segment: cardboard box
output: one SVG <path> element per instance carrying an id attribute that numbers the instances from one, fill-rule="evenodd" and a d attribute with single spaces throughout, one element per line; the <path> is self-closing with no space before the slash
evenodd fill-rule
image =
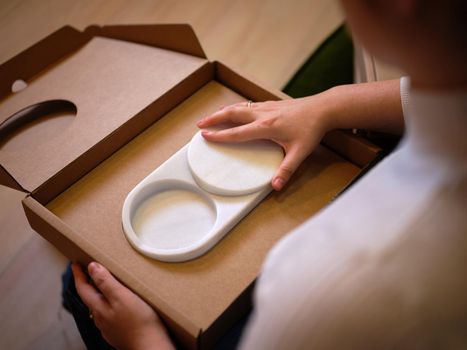
<path id="1" fill-rule="evenodd" d="M 194 122 L 226 105 L 246 100 L 261 101 L 288 98 L 281 93 L 265 89 L 220 63 L 208 61 L 192 29 L 186 25 L 148 25 L 144 26 L 127 26 L 89 27 L 83 32 L 64 27 L 1 66 L 0 107 L 0 183 L 26 191 L 23 206 L 31 226 L 71 259 L 85 264 L 92 260 L 101 262 L 121 281 L 151 304 L 163 318 L 179 345 L 188 348 L 210 348 L 249 308 L 252 287 L 267 253 L 276 242 L 327 204 L 378 155 L 379 149 L 354 136 L 333 131 L 304 163 L 285 190 L 271 194 L 233 229 L 219 244 L 202 257 L 183 263 L 162 263 L 138 254 L 126 240 L 121 227 L 121 209 L 126 195 L 137 183 L 189 141 L 197 130 Z M 29 85 L 21 92 L 11 93 L 11 86 L 17 78 L 26 81 Z M 58 99 L 62 102 L 39 103 Z M 60 111 L 60 116 L 49 115 Z"/>

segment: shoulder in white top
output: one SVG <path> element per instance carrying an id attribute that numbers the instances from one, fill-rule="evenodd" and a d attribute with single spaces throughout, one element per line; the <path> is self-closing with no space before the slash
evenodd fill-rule
<path id="1" fill-rule="evenodd" d="M 255 290 L 253 315 L 241 343 L 243 349 L 467 349 L 467 92 L 429 93 L 412 90 L 408 79 L 401 79 L 401 93 L 407 130 L 398 149 L 385 159 L 333 203 L 280 241 L 268 256 Z"/>

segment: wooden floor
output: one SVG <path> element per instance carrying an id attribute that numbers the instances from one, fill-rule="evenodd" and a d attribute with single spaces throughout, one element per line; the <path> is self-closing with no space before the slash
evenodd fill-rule
<path id="1" fill-rule="evenodd" d="M 209 59 L 222 61 L 264 82 L 270 87 L 281 88 L 325 37 L 342 22 L 343 16 L 337 0 L 142 0 L 1 0 L 0 5 L 0 63 L 64 25 L 71 25 L 81 30 L 92 24 L 190 23 L 195 30 Z"/>
<path id="2" fill-rule="evenodd" d="M 60 275 L 68 262 L 65 258 L 41 237 L 30 229 L 22 210 L 20 200 L 25 194 L 0 186 L 0 201 L 1 205 L 0 220 L 0 332 L 0 349 L 71 349 L 76 350 L 85 348 L 80 339 L 72 318 L 60 305 Z"/>
<path id="3" fill-rule="evenodd" d="M 203 1 L 159 0 L 130 1 L 118 0 L 1 0 L 0 5 L 0 63 L 5 61 L 53 31 L 68 23 L 81 30 L 91 24 L 127 24 L 180 22 L 192 24 L 209 58 L 220 60 L 273 88 L 281 88 L 322 40 L 342 22 L 342 14 L 335 1 L 323 0 L 297 0 L 292 2 L 287 0 L 207 0 Z M 24 194 L 0 186 L 0 349 L 84 349 L 71 317 L 60 307 L 60 275 L 67 262 L 63 256 L 29 228 L 21 208 L 20 201 Z"/>

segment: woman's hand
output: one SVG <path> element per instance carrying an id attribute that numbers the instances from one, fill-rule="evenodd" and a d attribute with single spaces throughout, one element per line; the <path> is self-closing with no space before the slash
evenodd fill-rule
<path id="1" fill-rule="evenodd" d="M 250 107 L 244 102 L 226 107 L 198 122 L 198 128 L 207 128 L 224 123 L 232 123 L 238 126 L 219 131 L 203 131 L 203 135 L 208 141 L 231 142 L 239 142 L 257 139 L 269 139 L 282 146 L 285 152 L 285 157 L 272 180 L 273 189 L 280 190 L 302 162 L 314 149 L 327 132 L 335 128 L 348 129 L 352 128 L 374 130 L 392 133 L 401 133 L 404 129 L 404 123 L 401 102 L 399 80 L 395 80 L 337 86 L 319 94 L 299 99 L 253 103 Z"/>
<path id="2" fill-rule="evenodd" d="M 218 142 L 240 142 L 258 139 L 269 139 L 280 145 L 285 150 L 285 157 L 272 180 L 273 189 L 281 190 L 301 163 L 315 148 L 330 127 L 327 122 L 326 114 L 325 95 L 320 94 L 314 96 L 301 99 L 253 103 L 250 107 L 244 102 L 225 107 L 210 116 L 204 118 L 197 123 L 198 128 L 206 128 L 225 123 L 232 123 L 238 126 L 218 131 L 203 130 L 202 135 L 206 140 Z"/>
<path id="3" fill-rule="evenodd" d="M 91 315 L 105 340 L 113 346 L 119 349 L 170 349 L 174 348 L 163 324 L 153 309 L 134 293 L 125 287 L 112 276 L 108 270 L 96 262 L 88 264 L 88 271 L 94 285 L 89 282 L 87 277 L 79 265 L 73 264 L 72 269 L 78 294 L 91 311 Z"/>

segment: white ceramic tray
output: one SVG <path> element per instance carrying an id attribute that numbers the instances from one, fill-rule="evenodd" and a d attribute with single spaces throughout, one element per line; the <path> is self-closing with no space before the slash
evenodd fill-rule
<path id="1" fill-rule="evenodd" d="M 197 133 L 190 143 L 186 145 L 139 183 L 128 195 L 124 203 L 122 214 L 123 229 L 127 239 L 134 248 L 143 254 L 161 261 L 172 262 L 186 261 L 200 256 L 217 244 L 229 231 L 271 191 L 270 181 L 277 167 L 283 159 L 283 153 L 280 147 L 268 141 L 257 141 L 240 144 L 219 144 L 205 141 L 201 134 Z"/>

